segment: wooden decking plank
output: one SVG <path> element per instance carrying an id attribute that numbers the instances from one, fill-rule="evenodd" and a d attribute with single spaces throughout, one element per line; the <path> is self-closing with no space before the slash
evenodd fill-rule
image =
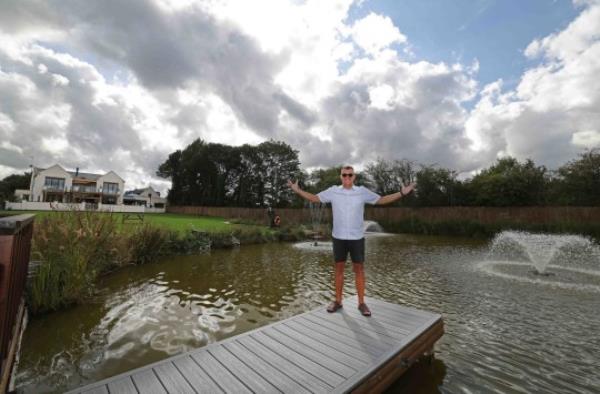
<path id="1" fill-rule="evenodd" d="M 223 346 L 210 347 L 209 352 L 227 368 L 232 374 L 252 391 L 258 393 L 279 393 L 279 391 L 255 371 L 241 361 L 230 352 L 226 350 Z"/>
<path id="2" fill-rule="evenodd" d="M 333 321 L 317 316 L 309 315 L 304 316 L 299 320 L 302 324 L 305 321 L 322 326 L 329 330 L 332 332 L 339 332 L 340 334 L 354 338 L 363 345 L 371 346 L 377 349 L 377 351 L 384 351 L 388 349 L 390 345 L 394 344 L 395 340 L 390 337 L 380 335 L 372 331 L 365 331 L 361 329 L 354 329 L 347 324 L 339 324 Z"/>
<path id="3" fill-rule="evenodd" d="M 365 297 L 365 303 L 375 305 L 380 308 L 393 312 L 401 313 L 403 315 L 409 315 L 414 317 L 418 319 L 428 320 L 438 315 L 432 312 L 420 310 L 410 307 L 403 305 L 397 304 L 393 304 L 373 298 Z"/>
<path id="4" fill-rule="evenodd" d="M 132 375 L 132 379 L 136 387 L 140 393 L 147 394 L 166 394 L 167 392 L 161 383 L 153 370 L 150 368 L 145 370 L 138 372 Z"/>
<path id="5" fill-rule="evenodd" d="M 296 321 L 292 321 L 285 323 L 285 325 L 298 332 L 308 335 L 321 343 L 331 346 L 340 351 L 348 355 L 369 364 L 378 357 L 377 356 L 360 347 L 359 343 L 351 338 L 344 337 L 338 333 L 334 333 L 334 335 L 329 336 L 322 333 L 305 325 L 303 325 Z"/>
<path id="6" fill-rule="evenodd" d="M 186 380 L 173 363 L 167 361 L 163 364 L 158 365 L 153 369 L 163 384 L 168 393 L 172 393 L 191 394 L 195 394 L 195 391 Z"/>
<path id="7" fill-rule="evenodd" d="M 138 394 L 138 391 L 135 386 L 130 376 L 125 376 L 125 377 L 109 382 L 107 386 L 110 393 L 129 394 Z"/>
<path id="8" fill-rule="evenodd" d="M 174 364 L 181 373 L 199 393 L 222 393 L 224 392 L 208 375 L 197 363 L 192 360 L 191 356 L 187 355 L 187 356 L 179 358 L 173 361 Z"/>
<path id="9" fill-rule="evenodd" d="M 281 356 L 286 358 L 292 362 L 315 376 L 317 376 L 331 386 L 335 387 L 342 383 L 345 379 L 341 376 L 306 357 L 298 353 L 283 345 L 279 342 L 266 335 L 262 331 L 251 334 L 251 336 L 259 342 Z"/>
<path id="10" fill-rule="evenodd" d="M 110 394 L 106 385 L 101 385 L 103 386 L 96 387 L 89 390 L 83 392 L 83 394 Z"/>
<path id="11" fill-rule="evenodd" d="M 422 316 L 418 317 L 396 310 L 382 309 L 380 305 L 373 303 L 367 303 L 372 313 L 372 318 L 377 318 L 377 320 L 391 324 L 406 332 L 409 332 L 417 328 L 422 324 L 431 318 L 431 316 L 426 317 Z M 363 316 L 357 308 L 344 308 L 344 312 L 352 316 L 359 317 Z"/>
<path id="12" fill-rule="evenodd" d="M 239 343 L 235 342 L 229 342 L 223 346 L 236 357 L 255 371 L 274 386 L 280 391 L 286 393 L 309 393 L 311 392 L 286 375 L 282 373 L 271 365 L 267 363 L 245 347 Z"/>
<path id="13" fill-rule="evenodd" d="M 403 338 L 406 335 L 400 333 L 395 330 L 389 330 L 383 326 L 374 318 L 368 318 L 364 317 L 361 319 L 355 319 L 341 311 L 330 314 L 326 312 L 314 312 L 312 315 L 326 318 L 333 322 L 350 328 L 356 331 L 360 330 L 365 331 L 370 331 L 375 333 L 378 335 L 384 335 L 393 339 L 392 343 Z"/>
<path id="14" fill-rule="evenodd" d="M 329 392 L 332 386 L 321 380 L 320 380 L 318 376 L 313 375 L 274 352 L 250 336 L 245 336 L 238 339 L 238 342 L 263 360 L 271 365 L 304 387 L 315 393 L 324 393 Z"/>
<path id="15" fill-rule="evenodd" d="M 192 358 L 201 366 L 210 377 L 214 381 L 227 393 L 251 393 L 251 390 L 242 383 L 226 368 L 211 355 L 205 348 L 192 354 Z"/>
<path id="16" fill-rule="evenodd" d="M 331 338 L 337 341 L 365 352 L 371 355 L 371 357 L 377 357 L 383 353 L 387 348 L 373 338 L 369 338 L 365 340 L 361 340 L 361 338 L 352 331 L 339 326 L 334 326 L 333 329 L 325 325 L 316 323 L 307 319 L 301 318 L 293 321 L 294 325 L 302 326 L 312 330 L 326 337 Z"/>
<path id="17" fill-rule="evenodd" d="M 303 333 L 299 332 L 284 324 L 281 324 L 273 326 L 274 329 L 304 345 L 318 352 L 322 353 L 351 368 L 358 371 L 370 363 L 370 359 L 364 359 L 360 353 L 356 352 L 359 356 L 355 357 L 349 355 L 343 352 L 340 348 L 347 348 L 347 345 L 342 344 L 338 347 L 332 346 L 330 341 L 328 345 L 318 341 L 312 336 L 306 334 L 307 330 L 303 330 Z"/>
<path id="18" fill-rule="evenodd" d="M 369 298 L 364 298 L 374 314 L 370 318 L 362 316 L 355 306 L 356 296 L 345 299 L 347 305 L 340 311 L 330 314 L 321 307 L 190 352 L 163 360 L 80 388 L 73 392 L 91 394 L 124 393 L 249 393 L 253 392 L 268 393 L 286 392 L 303 393 L 347 392 L 353 390 L 383 389 L 403 372 L 395 367 L 402 357 L 417 357 L 443 335 L 443 322 L 440 315 Z"/>
<path id="19" fill-rule="evenodd" d="M 439 315 L 435 316 L 426 322 L 418 329 L 414 331 L 395 347 L 391 349 L 380 359 L 380 363 L 371 364 L 366 370 L 364 370 L 360 376 L 357 375 L 345 381 L 339 386 L 334 389 L 332 393 L 345 393 L 349 392 L 368 377 L 374 374 L 379 370 L 385 367 L 390 367 L 387 363 L 404 350 L 410 348 L 410 344 L 414 341 L 417 341 L 419 337 L 429 337 L 436 332 L 431 330 L 434 326 L 438 326 L 438 334 L 440 326 L 443 330 L 443 324 Z M 435 341 L 430 344 L 435 344 Z"/>
<path id="20" fill-rule="evenodd" d="M 346 378 L 348 378 L 356 373 L 356 370 L 318 351 L 307 347 L 303 344 L 291 338 L 286 336 L 270 327 L 263 331 L 264 334 L 281 343 L 285 346 L 310 359 L 323 367 L 328 369 Z"/>
<path id="21" fill-rule="evenodd" d="M 380 310 L 376 307 L 370 306 L 372 312 L 372 316 L 368 318 L 368 322 L 376 321 L 376 322 L 387 326 L 386 328 L 398 333 L 402 335 L 406 335 L 416 329 L 429 319 L 415 319 L 414 317 L 406 315 L 402 316 L 392 316 L 389 312 Z M 349 316 L 351 316 L 357 319 L 366 319 L 357 308 L 344 308 L 343 313 Z"/>

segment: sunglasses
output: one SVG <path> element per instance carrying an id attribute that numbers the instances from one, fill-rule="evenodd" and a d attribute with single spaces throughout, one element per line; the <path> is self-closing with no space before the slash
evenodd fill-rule
<path id="1" fill-rule="evenodd" d="M 355 174 L 346 173 L 342 173 L 341 176 L 344 177 L 353 177 L 354 175 Z"/>

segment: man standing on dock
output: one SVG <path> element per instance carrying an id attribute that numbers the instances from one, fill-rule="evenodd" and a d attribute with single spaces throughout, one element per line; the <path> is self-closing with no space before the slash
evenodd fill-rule
<path id="1" fill-rule="evenodd" d="M 296 193 L 308 201 L 316 203 L 332 203 L 333 227 L 332 234 L 335 269 L 335 300 L 327 308 L 328 312 L 333 313 L 342 307 L 342 295 L 344 276 L 344 267 L 348 254 L 350 254 L 355 275 L 355 280 L 358 297 L 358 308 L 363 316 L 371 316 L 371 312 L 364 301 L 365 283 L 364 265 L 365 247 L 364 231 L 363 227 L 364 219 L 364 203 L 382 205 L 391 203 L 412 192 L 415 187 L 415 182 L 405 186 L 398 192 L 381 197 L 377 194 L 362 186 L 354 186 L 355 175 L 353 167 L 348 165 L 342 167 L 340 177 L 342 186 L 333 186 L 315 195 L 300 189 L 297 182 L 288 181 L 289 187 Z"/>

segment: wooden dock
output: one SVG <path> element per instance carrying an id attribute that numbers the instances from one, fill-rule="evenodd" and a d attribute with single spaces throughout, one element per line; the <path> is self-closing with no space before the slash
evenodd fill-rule
<path id="1" fill-rule="evenodd" d="M 434 343 L 443 335 L 443 321 L 440 315 L 369 298 L 365 298 L 374 316 L 368 318 L 361 315 L 356 306 L 356 297 L 344 300 L 344 308 L 333 314 L 327 313 L 325 306 L 236 336 L 219 342 L 76 389 L 70 393 L 278 393 L 306 393 L 381 392 L 407 370 L 413 362 L 432 352 Z"/>

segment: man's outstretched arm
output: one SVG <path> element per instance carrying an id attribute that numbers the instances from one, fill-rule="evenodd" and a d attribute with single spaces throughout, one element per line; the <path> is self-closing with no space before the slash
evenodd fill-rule
<path id="1" fill-rule="evenodd" d="M 408 185 L 403 187 L 402 187 L 401 191 L 391 194 L 383 196 L 378 200 L 376 204 L 379 205 L 383 205 L 391 203 L 411 193 L 414 189 L 416 185 L 416 183 L 412 183 Z"/>
<path id="2" fill-rule="evenodd" d="M 319 203 L 320 201 L 319 197 L 318 196 L 308 192 L 301 190 L 299 186 L 298 185 L 298 181 L 292 183 L 291 180 L 288 180 L 288 186 L 296 193 L 303 198 L 311 202 L 315 203 Z"/>

